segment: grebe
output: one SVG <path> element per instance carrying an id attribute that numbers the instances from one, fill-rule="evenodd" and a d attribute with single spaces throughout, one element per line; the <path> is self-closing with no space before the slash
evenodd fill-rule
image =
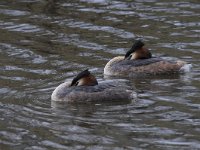
<path id="1" fill-rule="evenodd" d="M 58 86 L 53 92 L 51 96 L 52 101 L 58 101 L 62 102 L 64 101 L 70 103 L 80 103 L 95 102 L 99 103 L 104 102 L 125 102 L 130 101 L 134 99 L 136 94 L 131 87 L 126 84 L 120 84 L 116 82 L 106 82 L 106 81 L 99 83 L 93 75 L 87 69 L 78 74 L 72 81 L 63 83 Z"/>
<path id="2" fill-rule="evenodd" d="M 125 55 L 126 56 L 121 56 L 115 57 L 109 61 L 106 65 L 104 69 L 104 73 L 105 75 L 118 76 L 116 75 L 128 76 L 149 75 L 169 74 L 180 72 L 180 71 L 184 71 L 184 67 L 187 63 L 185 62 L 180 60 L 176 61 L 170 61 L 157 57 L 152 57 L 151 53 L 148 49 L 144 47 L 144 43 L 139 40 L 134 43 L 132 47 Z M 187 67 L 191 68 L 191 64 L 187 64 L 190 65 Z"/>

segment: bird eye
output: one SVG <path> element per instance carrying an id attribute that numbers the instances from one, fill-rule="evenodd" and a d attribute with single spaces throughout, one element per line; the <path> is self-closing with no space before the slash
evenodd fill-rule
<path id="1" fill-rule="evenodd" d="M 75 86 L 77 86 L 79 83 L 80 82 L 76 82 Z"/>
<path id="2" fill-rule="evenodd" d="M 129 56 L 124 59 L 126 60 L 130 60 L 132 56 L 133 55 L 129 55 Z"/>

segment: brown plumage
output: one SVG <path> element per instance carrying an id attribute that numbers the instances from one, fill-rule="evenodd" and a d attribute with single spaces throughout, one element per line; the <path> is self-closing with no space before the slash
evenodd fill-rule
<path id="1" fill-rule="evenodd" d="M 65 82 L 59 85 L 53 92 L 51 96 L 52 101 L 58 101 L 70 103 L 84 103 L 93 102 L 97 103 L 108 102 L 129 102 L 134 99 L 136 94 L 131 87 L 124 83 L 123 84 L 118 82 L 102 82 L 98 84 L 97 80 L 96 79 L 88 70 L 84 70 L 84 71 L 78 74 L 73 80 L 69 82 Z"/>
<path id="2" fill-rule="evenodd" d="M 182 61 L 168 61 L 161 58 L 152 57 L 151 53 L 148 49 L 144 47 L 144 43 L 140 41 L 136 41 L 133 45 L 131 49 L 124 55 L 126 56 L 119 56 L 112 59 L 107 63 L 104 69 L 104 74 L 107 75 L 113 75 L 115 76 L 120 75 L 127 76 L 131 76 L 140 75 L 138 76 L 145 75 L 149 75 L 168 74 L 180 72 L 181 69 L 182 71 L 182 67 L 187 64 L 186 62 Z"/>
<path id="3" fill-rule="evenodd" d="M 146 48 L 143 47 L 135 51 L 132 55 L 131 59 L 147 59 L 152 58 L 152 55 L 150 51 Z"/>
<path id="4" fill-rule="evenodd" d="M 150 51 L 146 48 L 144 46 L 145 44 L 141 41 L 139 40 L 135 42 L 129 51 L 127 51 L 127 53 L 125 55 L 125 59 L 147 59 L 152 57 L 152 55 Z"/>
<path id="5" fill-rule="evenodd" d="M 81 72 L 72 80 L 71 85 L 72 86 L 80 86 L 84 85 L 91 86 L 97 85 L 98 83 L 96 79 L 88 70 L 87 68 L 86 70 L 85 70 Z"/>

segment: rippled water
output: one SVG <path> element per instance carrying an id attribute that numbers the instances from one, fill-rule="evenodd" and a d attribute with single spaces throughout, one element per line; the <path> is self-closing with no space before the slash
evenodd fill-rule
<path id="1" fill-rule="evenodd" d="M 200 76 L 200 50 L 200 11 L 200 4 L 198 0 L 175 1 L 171 0 L 137 0 L 133 1 L 87 0 L 59 0 L 19 0 L 15 1 L 8 0 L 0 2 L 0 71 L 0 149 L 4 150 L 11 149 L 39 150 L 54 149 L 150 149 L 200 149 L 200 104 L 199 100 Z M 107 61 L 115 56 L 123 54 L 131 47 L 132 41 L 139 38 L 143 39 L 154 55 L 181 59 L 193 64 L 193 71 L 184 75 L 155 77 L 142 79 L 138 78 L 129 80 L 140 92 L 137 102 L 129 104 L 96 104 L 86 105 L 62 105 L 51 103 L 50 96 L 54 88 L 67 79 L 71 79 L 78 71 L 88 68 L 95 73 L 100 81 L 103 77 L 102 72 Z"/>

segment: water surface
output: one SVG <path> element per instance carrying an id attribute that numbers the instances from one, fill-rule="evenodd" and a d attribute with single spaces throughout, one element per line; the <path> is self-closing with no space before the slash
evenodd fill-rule
<path id="1" fill-rule="evenodd" d="M 171 0 L 143 0 L 127 1 L 93 0 L 76 0 L 72 1 L 64 0 L 57 1 L 53 0 L 20 0 L 16 1 L 8 0 L 0 2 L 0 86 L 0 149 L 4 150 L 15 149 L 35 150 L 58 149 L 114 149 L 118 150 L 125 149 L 200 149 L 200 119 L 199 115 L 200 105 L 199 101 L 200 75 L 199 67 L 200 63 L 200 18 L 200 4 L 198 0 L 175 1 Z M 130 79 L 131 84 L 140 91 L 137 102 L 122 104 L 111 104 L 71 105 L 61 105 L 51 103 L 50 96 L 54 88 L 67 79 L 71 79 L 76 73 L 88 67 L 101 81 L 103 77 L 102 73 L 106 62 L 115 56 L 122 55 L 130 48 L 134 39 L 143 39 L 146 44 L 155 56 L 163 56 L 167 58 L 180 59 L 192 64 L 194 69 L 187 74 L 181 75 L 140 78 Z"/>

